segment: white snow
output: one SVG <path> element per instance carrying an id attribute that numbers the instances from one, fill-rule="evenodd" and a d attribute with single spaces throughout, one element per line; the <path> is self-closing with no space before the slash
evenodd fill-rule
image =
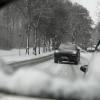
<path id="1" fill-rule="evenodd" d="M 84 52 L 86 53 L 81 53 L 81 57 L 87 59 L 89 63 L 90 59 L 91 60 L 93 53 Z"/>
<path id="2" fill-rule="evenodd" d="M 6 50 L 2 50 L 1 48 L 0 53 L 0 57 L 5 56 L 11 56 L 18 55 L 23 56 L 21 55 L 26 55 L 26 49 L 24 48 L 20 49 L 16 49 Z M 30 47 L 29 52 L 30 55 L 33 54 L 33 48 L 31 48 Z M 43 48 L 40 48 L 41 52 L 42 54 L 43 52 Z M 38 48 L 37 50 L 37 55 L 38 53 Z"/>
<path id="3" fill-rule="evenodd" d="M 22 69 L 17 70 L 17 71 L 12 73 L 12 70 L 8 69 L 11 67 L 9 66 L 7 66 L 1 59 L 0 62 L 0 89 L 3 89 L 8 90 L 12 92 L 15 92 L 20 94 L 31 95 L 45 94 L 49 94 L 49 93 L 54 95 L 54 93 L 56 97 L 60 95 L 64 96 L 68 96 L 79 97 L 85 99 L 87 98 L 91 100 L 95 97 L 96 97 L 100 98 L 100 64 L 100 53 L 93 53 L 95 54 L 87 53 L 82 53 L 81 56 L 82 56 L 89 61 L 89 69 L 86 75 L 86 79 L 79 79 L 75 81 L 64 80 L 64 79 L 52 77 L 48 74 L 44 72 L 34 68 L 34 70 Z"/>
<path id="4" fill-rule="evenodd" d="M 20 56 L 19 53 L 19 49 L 5 50 L 0 50 L 0 57 L 8 64 L 14 62 L 22 61 L 27 60 L 38 58 L 44 56 L 54 53 L 52 52 L 54 51 L 50 52 L 43 53 L 43 51 L 41 48 L 41 54 L 38 54 L 38 49 L 37 51 L 37 55 L 34 55 L 33 52 L 32 48 L 30 48 L 30 52 L 29 55 L 25 53 L 25 49 L 20 49 Z"/>

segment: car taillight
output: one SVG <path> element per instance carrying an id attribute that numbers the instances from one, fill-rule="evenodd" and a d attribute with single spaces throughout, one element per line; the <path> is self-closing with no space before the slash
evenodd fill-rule
<path id="1" fill-rule="evenodd" d="M 73 50 L 73 54 L 76 54 L 78 52 L 74 51 Z"/>
<path id="2" fill-rule="evenodd" d="M 60 51 L 56 50 L 55 49 L 55 53 L 58 53 Z"/>

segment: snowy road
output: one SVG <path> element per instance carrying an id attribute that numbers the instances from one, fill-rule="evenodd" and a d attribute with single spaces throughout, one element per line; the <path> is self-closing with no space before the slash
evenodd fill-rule
<path id="1" fill-rule="evenodd" d="M 49 60 L 51 61 L 44 62 L 41 64 L 40 64 L 33 66 L 29 66 L 23 69 L 26 70 L 32 70 L 33 69 L 34 71 L 34 68 L 39 70 L 45 72 L 53 77 L 57 77 L 64 78 L 68 80 L 68 79 L 71 80 L 76 80 L 76 78 L 82 78 L 83 76 L 83 72 L 80 71 L 80 68 L 81 64 L 77 65 L 71 64 L 62 64 L 64 63 L 60 64 L 62 63 L 58 64 L 54 63 L 54 61 L 53 60 Z"/>
<path id="2" fill-rule="evenodd" d="M 6 75 L 2 76 L 6 79 L 2 80 L 6 83 L 7 81 L 9 85 L 10 84 L 11 87 L 7 86 L 6 87 L 3 83 L 4 87 L 5 87 L 11 90 L 12 91 L 17 91 L 18 93 L 20 92 L 27 91 L 23 94 L 27 93 L 26 94 L 31 90 L 28 90 L 29 88 L 26 87 L 39 87 L 40 85 L 39 83 L 41 83 L 41 86 L 48 89 L 47 82 L 54 78 L 60 78 L 62 79 L 74 81 L 78 79 L 76 78 L 80 78 L 80 79 L 84 78 L 84 73 L 80 71 L 80 66 L 88 63 L 86 59 L 81 58 L 81 60 L 79 64 L 79 65 L 70 64 L 66 63 L 68 64 L 61 63 L 63 64 L 58 64 L 54 63 L 53 59 L 42 63 L 41 64 L 26 66 L 27 67 L 22 67 L 16 71 L 13 75 L 12 74 L 9 79 L 9 76 L 4 76 Z M 0 100 L 24 100 L 22 99 L 27 100 L 38 100 L 40 99 L 25 98 L 27 97 L 12 96 L 9 95 L 5 96 L 1 96 L 1 99 Z M 36 88 L 37 92 L 36 93 L 39 92 L 38 88 Z M 26 85 L 23 85 L 23 83 L 26 83 Z M 27 89 L 24 89 L 25 86 Z M 26 82 L 29 81 L 28 83 Z M 32 92 L 34 93 L 36 92 Z M 45 100 L 47 100 L 46 98 Z M 38 82 L 35 82 L 36 81 Z M 41 87 L 40 88 L 41 90 Z"/>

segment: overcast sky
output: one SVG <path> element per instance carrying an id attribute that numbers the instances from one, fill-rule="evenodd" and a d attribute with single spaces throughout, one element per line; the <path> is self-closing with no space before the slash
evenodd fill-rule
<path id="1" fill-rule="evenodd" d="M 97 18 L 98 20 L 97 15 L 98 17 L 98 11 L 100 3 L 100 0 L 72 0 L 70 1 L 76 2 L 82 5 L 88 9 L 90 13 L 90 15 L 94 21 L 96 24 L 97 22 Z"/>

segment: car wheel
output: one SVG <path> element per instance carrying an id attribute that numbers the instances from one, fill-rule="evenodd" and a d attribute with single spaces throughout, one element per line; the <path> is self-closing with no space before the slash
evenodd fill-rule
<path id="1" fill-rule="evenodd" d="M 75 63 L 77 66 L 79 62 L 79 58 L 77 58 L 77 61 L 76 59 Z"/>
<path id="2" fill-rule="evenodd" d="M 58 63 L 58 60 L 55 56 L 54 61 L 54 63 Z"/>
<path id="3" fill-rule="evenodd" d="M 79 55 L 78 59 L 80 62 L 80 52 Z"/>
<path id="4" fill-rule="evenodd" d="M 78 61 L 75 61 L 75 64 L 78 65 Z"/>

